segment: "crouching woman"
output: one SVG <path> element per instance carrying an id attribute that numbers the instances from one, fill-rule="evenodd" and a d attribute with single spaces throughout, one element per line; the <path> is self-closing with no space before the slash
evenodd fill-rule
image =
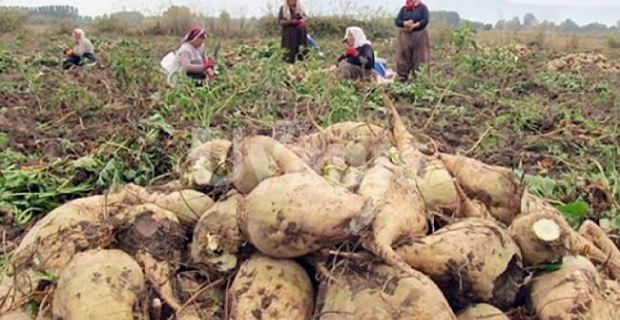
<path id="1" fill-rule="evenodd" d="M 371 80 L 375 79 L 374 70 L 375 59 L 374 50 L 370 41 L 368 41 L 364 32 L 360 27 L 348 27 L 346 30 L 345 37 L 342 41 L 347 43 L 347 47 L 345 51 L 338 59 L 338 66 L 336 70 L 336 74 L 340 79 L 361 80 Z"/>
<path id="2" fill-rule="evenodd" d="M 65 59 L 62 66 L 65 70 L 69 69 L 75 66 L 81 66 L 87 64 L 93 64 L 97 62 L 97 58 L 94 52 L 94 47 L 90 40 L 85 37 L 85 33 L 82 29 L 78 28 L 73 31 L 72 35 L 75 41 L 75 45 L 73 49 L 70 48 L 64 49 L 63 53 L 66 58 Z"/>
<path id="3" fill-rule="evenodd" d="M 211 81 L 215 78 L 214 65 L 214 60 L 206 56 L 204 47 L 204 43 L 206 36 L 206 29 L 198 27 L 192 27 L 182 40 L 180 45 L 176 51 L 170 76 L 176 75 L 180 70 L 187 76 L 195 80 L 197 85 L 205 84 L 205 80 Z M 171 85 L 176 81 L 168 80 Z"/>

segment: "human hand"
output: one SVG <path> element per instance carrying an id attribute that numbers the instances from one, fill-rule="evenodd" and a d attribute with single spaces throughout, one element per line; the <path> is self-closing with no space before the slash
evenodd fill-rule
<path id="1" fill-rule="evenodd" d="M 72 49 L 68 48 L 67 48 L 63 50 L 63 54 L 68 57 L 73 55 L 73 53 L 74 53 Z"/>
<path id="2" fill-rule="evenodd" d="M 299 19 L 299 26 L 303 28 L 307 27 L 306 26 L 306 21 L 305 19 L 301 19 L 300 21 Z"/>
<path id="3" fill-rule="evenodd" d="M 212 69 L 214 66 L 214 60 L 211 58 L 207 58 L 204 64 L 204 68 L 205 70 Z"/>
<path id="4" fill-rule="evenodd" d="M 291 19 L 290 21 L 289 19 L 289 23 L 292 25 L 298 25 L 300 24 L 300 20 L 295 19 Z"/>
<path id="5" fill-rule="evenodd" d="M 359 54 L 357 50 L 351 46 L 350 46 L 346 48 L 345 53 L 346 56 L 357 57 Z"/>

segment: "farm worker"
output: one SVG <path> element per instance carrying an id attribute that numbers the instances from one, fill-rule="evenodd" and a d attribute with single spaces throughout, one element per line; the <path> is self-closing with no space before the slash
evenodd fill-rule
<path id="1" fill-rule="evenodd" d="M 206 29 L 194 25 L 183 38 L 175 53 L 169 77 L 169 83 L 171 82 L 170 77 L 179 71 L 183 71 L 187 76 L 193 79 L 198 80 L 198 84 L 204 83 L 207 78 L 210 82 L 214 79 L 215 73 L 214 69 L 215 63 L 213 59 L 206 56 L 204 45 L 204 41 L 206 37 Z"/>
<path id="2" fill-rule="evenodd" d="M 86 63 L 91 64 L 96 64 L 97 58 L 94 52 L 94 47 L 90 40 L 85 36 L 85 32 L 81 28 L 77 28 L 73 30 L 72 36 L 75 41 L 74 49 L 68 48 L 64 49 L 63 53 L 66 58 L 63 62 L 63 69 L 68 69 L 74 66 L 80 66 Z"/>
<path id="3" fill-rule="evenodd" d="M 406 0 L 406 4 L 400 10 L 395 20 L 396 27 L 401 28 L 398 36 L 397 47 L 397 74 L 401 81 L 406 81 L 412 72 L 415 77 L 415 72 L 424 64 L 429 62 L 430 58 L 430 50 L 429 37 L 426 28 L 429 22 L 429 11 L 426 5 L 417 0 Z"/>
<path id="4" fill-rule="evenodd" d="M 364 32 L 360 27 L 347 27 L 343 41 L 347 43 L 347 46 L 343 54 L 338 57 L 338 66 L 336 70 L 336 75 L 341 78 L 355 80 L 361 79 L 362 80 L 374 79 L 374 73 L 375 57 L 374 50 L 370 41 L 368 41 Z"/>
<path id="5" fill-rule="evenodd" d="M 307 31 L 306 27 L 307 19 L 307 15 L 303 6 L 298 0 L 285 0 L 285 3 L 280 7 L 277 19 L 279 24 L 282 26 L 281 41 L 282 48 L 286 50 L 284 61 L 291 64 L 294 64 L 296 60 L 303 60 L 304 56 L 307 52 Z"/>

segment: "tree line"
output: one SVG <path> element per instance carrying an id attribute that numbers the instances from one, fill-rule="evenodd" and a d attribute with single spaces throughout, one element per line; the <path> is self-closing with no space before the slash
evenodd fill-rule
<path id="1" fill-rule="evenodd" d="M 458 27 L 468 23 L 474 30 L 506 30 L 510 31 L 531 30 L 539 30 L 552 31 L 566 33 L 593 33 L 613 31 L 620 31 L 620 19 L 617 24 L 609 27 L 600 23 L 592 23 L 581 26 L 576 23 L 571 19 L 567 19 L 558 24 L 544 20 L 540 21 L 531 13 L 525 14 L 522 19 L 519 17 L 514 17 L 509 20 L 500 20 L 493 24 L 471 21 L 462 18 L 458 12 L 450 11 L 431 11 L 431 20 L 445 23 L 453 27 Z M 104 19 L 113 18 L 132 23 L 139 23 L 146 17 L 139 12 L 133 11 L 127 11 L 104 15 L 100 17 L 81 16 L 77 7 L 66 5 L 49 5 L 47 6 L 28 7 L 20 6 L 0 6 L 0 11 L 14 10 L 28 15 L 28 23 L 37 24 L 41 24 L 52 23 L 59 20 L 68 20 L 83 24 L 87 24 L 99 19 Z M 224 11 L 220 16 L 229 16 Z"/>

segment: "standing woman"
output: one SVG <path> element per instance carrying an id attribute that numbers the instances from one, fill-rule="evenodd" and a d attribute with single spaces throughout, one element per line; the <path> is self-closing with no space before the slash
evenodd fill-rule
<path id="1" fill-rule="evenodd" d="M 297 60 L 303 60 L 305 54 L 307 49 L 307 39 L 306 22 L 307 16 L 304 8 L 298 0 L 285 0 L 284 5 L 280 7 L 278 15 L 278 21 L 282 28 L 281 46 L 287 51 L 284 60 L 289 63 L 293 64 Z"/>
<path id="2" fill-rule="evenodd" d="M 406 0 L 406 4 L 401 9 L 395 21 L 396 26 L 401 28 L 398 36 L 397 61 L 397 74 L 402 82 L 406 81 L 411 73 L 415 73 L 422 65 L 429 62 L 430 58 L 430 46 L 428 33 L 426 29 L 429 22 L 429 11 L 425 4 L 418 0 Z"/>

